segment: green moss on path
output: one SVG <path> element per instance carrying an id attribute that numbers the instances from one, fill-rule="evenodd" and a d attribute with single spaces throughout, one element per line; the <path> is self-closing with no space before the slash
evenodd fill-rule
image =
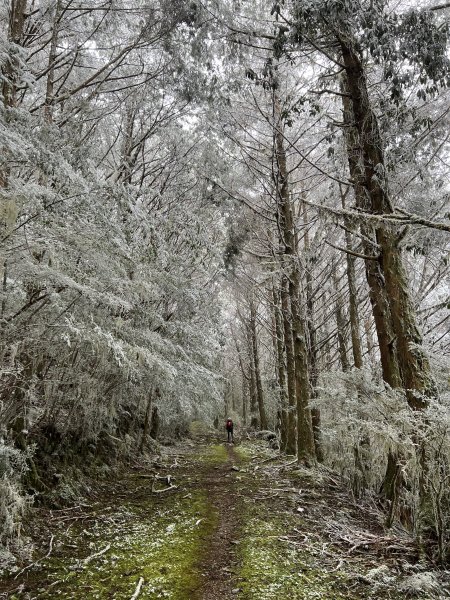
<path id="1" fill-rule="evenodd" d="M 243 538 L 241 553 L 242 566 L 240 571 L 241 583 L 241 591 L 240 598 L 248 600 L 264 600 L 288 598 L 302 600 L 347 600 L 354 597 L 340 590 L 340 576 L 336 573 L 332 575 L 312 565 L 308 553 L 303 554 L 287 540 L 282 538 L 291 524 L 283 522 L 280 518 L 270 517 L 263 508 L 259 507 L 253 516 L 248 519 Z"/>
<path id="2" fill-rule="evenodd" d="M 228 454 L 226 448 L 223 444 L 216 444 L 208 447 L 208 451 L 200 456 L 200 460 L 203 464 L 213 466 L 218 466 L 224 463 L 228 460 Z"/>
<path id="3" fill-rule="evenodd" d="M 142 576 L 145 580 L 140 598 L 170 598 L 176 600 L 192 598 L 199 584 L 199 576 L 196 566 L 197 557 L 202 553 L 202 539 L 209 534 L 215 523 L 215 515 L 211 514 L 205 493 L 198 492 L 187 498 L 176 498 L 169 508 L 157 509 L 149 501 L 147 519 L 142 519 L 139 513 L 119 526 L 110 525 L 94 534 L 96 540 L 91 549 L 92 554 L 110 543 L 111 548 L 108 552 L 86 565 L 80 560 L 75 560 L 69 565 L 66 560 L 54 559 L 47 564 L 47 586 L 39 590 L 40 598 L 74 598 L 74 585 L 79 598 L 95 599 L 131 597 L 138 581 Z"/>
<path id="4" fill-rule="evenodd" d="M 121 483 L 129 490 L 134 486 L 137 493 L 130 492 L 127 500 L 117 506 L 98 507 L 89 527 L 76 523 L 65 532 L 63 542 L 55 537 L 55 552 L 35 568 L 28 570 L 25 590 L 33 591 L 30 597 L 46 599 L 124 599 L 131 598 L 141 577 L 145 580 L 138 599 L 155 598 L 169 598 L 175 600 L 195 599 L 202 583 L 199 566 L 206 550 L 205 543 L 211 536 L 217 525 L 217 513 L 197 477 L 203 468 L 207 470 L 227 461 L 227 452 L 223 446 L 211 446 L 194 459 L 194 469 L 188 469 L 183 473 L 184 483 L 177 491 L 159 495 L 151 493 L 151 480 L 145 480 L 144 491 L 137 477 L 130 477 Z M 85 564 L 86 558 L 100 552 L 110 546 L 108 551 Z M 18 592 L 8 597 L 12 600 L 29 597 Z"/>
<path id="5" fill-rule="evenodd" d="M 104 600 L 130 600 L 141 577 L 144 581 L 138 600 L 165 598 L 176 600 L 285 600 L 376 600 L 401 598 L 392 585 L 372 586 L 374 566 L 385 565 L 386 557 L 378 555 L 375 545 L 353 557 L 346 539 L 330 540 L 326 524 L 332 519 L 343 521 L 346 533 L 356 528 L 360 535 L 372 535 L 367 529 L 367 517 L 353 505 L 354 518 L 348 510 L 350 499 L 332 478 L 327 485 L 326 474 L 295 468 L 261 444 L 245 442 L 235 448 L 224 444 L 207 445 L 203 439 L 200 444 L 187 443 L 178 449 L 166 450 L 165 462 L 155 464 L 160 473 L 171 473 L 178 488 L 166 490 L 162 481 L 157 481 L 162 493 L 156 494 L 152 490 L 154 472 L 129 473 L 117 481 L 98 485 L 103 490 L 91 506 L 83 505 L 54 513 L 46 511 L 49 518 L 44 539 L 55 538 L 50 557 L 39 561 L 37 557 L 46 555 L 48 542 L 36 554 L 34 564 L 16 579 L 0 582 L 0 599 L 19 600 L 43 599 Z M 46 514 L 37 512 L 37 521 L 44 522 Z M 396 575 L 393 569 L 388 582 L 394 582 Z M 435 596 L 418 596 L 429 600 Z"/>

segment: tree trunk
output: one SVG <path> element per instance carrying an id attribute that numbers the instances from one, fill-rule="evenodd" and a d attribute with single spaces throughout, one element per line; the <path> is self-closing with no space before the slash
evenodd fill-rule
<path id="1" fill-rule="evenodd" d="M 257 392 L 255 371 L 254 356 L 250 331 L 248 329 L 247 334 L 248 350 L 249 358 L 249 362 L 250 380 L 249 384 L 250 396 L 250 412 L 252 418 L 255 413 L 257 406 Z"/>
<path id="2" fill-rule="evenodd" d="M 243 425 L 246 426 L 247 424 L 247 392 L 249 389 L 249 381 L 247 377 L 243 374 L 242 375 L 242 409 Z"/>
<path id="3" fill-rule="evenodd" d="M 417 326 L 415 311 L 409 295 L 408 282 L 396 236 L 387 226 L 380 225 L 373 236 L 373 227 L 368 231 L 378 246 L 378 257 L 374 260 L 365 260 L 367 278 L 380 347 L 384 379 L 393 387 L 403 387 L 409 406 L 416 411 L 426 407 L 429 398 L 437 395 L 437 388 L 432 377 L 428 359 L 422 348 L 422 337 Z M 339 41 L 346 73 L 346 89 L 350 96 L 343 96 L 345 120 L 349 126 L 347 136 L 350 174 L 355 183 L 355 194 L 357 207 L 373 214 L 388 214 L 393 212 L 388 190 L 383 149 L 383 141 L 379 130 L 377 118 L 371 107 L 363 64 L 355 50 L 351 38 L 346 39 L 341 35 Z M 387 524 L 392 524 L 395 515 L 400 489 L 403 484 L 399 459 L 394 450 L 390 449 L 386 474 L 383 486 L 384 493 L 391 503 Z"/>
<path id="4" fill-rule="evenodd" d="M 5 108 L 13 108 L 17 103 L 17 87 L 20 77 L 19 71 L 20 67 L 20 63 L 17 57 L 17 51 L 10 48 L 8 55 L 1 69 L 0 74 L 2 82 L 1 89 Z M 23 38 L 27 0 L 11 0 L 9 28 L 8 29 L 8 41 L 11 45 L 18 46 L 22 44 Z M 9 168 L 6 162 L 6 166 L 0 170 L 0 188 L 7 188 L 10 175 Z M 2 227 L 2 238 L 4 234 L 3 224 L 0 224 Z M 8 118 L 8 113 L 5 117 Z"/>
<path id="5" fill-rule="evenodd" d="M 317 398 L 318 372 L 317 334 L 314 322 L 314 309 L 312 279 L 312 272 L 313 266 L 310 254 L 311 253 L 308 229 L 307 227 L 304 234 L 304 247 L 306 262 L 306 296 L 307 318 L 308 346 L 308 351 L 310 382 L 310 388 L 311 398 Z M 320 409 L 316 408 L 311 408 L 311 414 L 315 451 L 318 462 L 323 462 L 324 458 L 321 437 L 321 420 Z M 305 225 L 308 223 L 307 205 L 303 202 L 303 218 Z"/>
<path id="6" fill-rule="evenodd" d="M 143 432 L 139 449 L 140 452 L 143 452 L 148 436 L 150 428 L 150 421 L 152 405 L 153 394 L 151 390 L 148 397 L 144 420 L 144 425 Z"/>
<path id="7" fill-rule="evenodd" d="M 46 119 L 49 123 L 53 122 L 53 108 L 54 90 L 55 70 L 55 66 L 57 58 L 57 51 L 59 30 L 61 14 L 61 0 L 57 0 L 55 10 L 55 14 L 53 22 L 52 35 L 51 39 L 48 66 L 44 112 Z"/>
<path id="8" fill-rule="evenodd" d="M 369 357 L 370 362 L 373 364 L 375 361 L 375 345 L 372 334 L 371 326 L 371 322 L 370 318 L 366 318 L 364 322 L 364 328 L 366 339 L 367 350 Z"/>
<path id="9" fill-rule="evenodd" d="M 280 433 L 280 446 L 282 451 L 286 451 L 287 437 L 287 414 L 288 401 L 286 387 L 285 349 L 284 347 L 283 324 L 283 317 L 280 302 L 280 296 L 273 282 L 272 291 L 275 337 L 275 348 L 276 368 L 277 380 L 279 391 L 280 404 L 279 409 Z"/>
<path id="10" fill-rule="evenodd" d="M 150 437 L 156 440 L 157 440 L 159 432 L 160 422 L 159 412 L 157 406 L 153 407 L 151 419 Z"/>
<path id="11" fill-rule="evenodd" d="M 347 267 L 347 277 L 349 297 L 349 309 L 350 325 L 352 345 L 353 362 L 355 367 L 359 369 L 363 367 L 362 351 L 360 333 L 360 324 L 358 310 L 358 301 L 355 265 L 356 257 L 348 253 L 346 254 Z M 349 251 L 353 251 L 352 244 L 352 235 L 348 229 L 351 223 L 347 223 L 347 228 L 345 232 L 346 247 Z M 345 210 L 345 199 L 341 189 L 341 198 L 342 206 Z"/>
<path id="12" fill-rule="evenodd" d="M 409 293 L 408 282 L 396 236 L 388 227 L 379 226 L 376 232 L 376 241 L 379 247 L 379 256 L 377 261 L 371 260 L 365 262 L 375 263 L 383 279 L 390 316 L 392 334 L 391 345 L 396 347 L 398 370 L 410 406 L 417 410 L 427 406 L 427 398 L 437 396 L 437 388 L 432 377 L 428 359 L 422 348 L 422 336 L 418 328 L 415 311 Z M 371 107 L 367 87 L 367 83 L 363 66 L 351 43 L 340 38 L 343 59 L 346 70 L 348 88 L 355 130 L 359 141 L 359 151 L 362 167 L 357 174 L 358 187 L 364 192 L 365 206 L 361 207 L 373 213 L 380 214 L 393 213 L 392 205 L 389 196 L 384 164 L 383 141 L 381 137 L 376 116 Z"/>
<path id="13" fill-rule="evenodd" d="M 369 290 L 369 298 L 371 303 L 377 334 L 383 378 L 392 388 L 401 387 L 401 380 L 396 345 L 396 338 L 393 328 L 390 307 L 384 283 L 384 277 L 379 259 L 365 259 L 365 269 Z M 347 125 L 346 132 L 347 151 L 350 175 L 354 182 L 354 190 L 356 206 L 362 210 L 371 212 L 371 202 L 369 193 L 365 186 L 363 158 L 359 134 L 354 125 L 352 102 L 348 96 L 343 96 L 344 121 Z M 379 249 L 374 228 L 369 225 L 364 225 L 360 227 L 363 235 L 363 245 L 364 253 L 368 256 L 374 256 Z M 347 83 L 344 88 L 345 94 L 349 89 Z"/>
<path id="14" fill-rule="evenodd" d="M 289 283 L 287 278 L 283 273 L 281 295 L 283 318 L 284 340 L 284 345 L 286 356 L 286 372 L 287 386 L 288 406 L 285 418 L 287 425 L 287 432 L 285 450 L 287 454 L 296 454 L 296 387 L 294 345 L 293 338 L 291 309 L 289 291 Z"/>
<path id="15" fill-rule="evenodd" d="M 293 320 L 295 363 L 296 393 L 297 407 L 297 453 L 298 461 L 307 464 L 315 460 L 315 450 L 311 412 L 309 405 L 310 399 L 310 393 L 309 370 L 304 322 L 300 313 L 299 292 L 299 276 L 298 271 L 295 267 L 292 276 L 291 292 L 294 296 L 294 302 L 291 295 Z"/>
<path id="16" fill-rule="evenodd" d="M 2 86 L 3 100 L 5 107 L 12 107 L 16 106 L 17 100 L 17 86 L 19 79 L 19 61 L 17 57 L 17 51 L 10 52 L 2 70 L 2 76 L 3 84 Z M 22 44 L 26 12 L 27 0 L 11 0 L 9 29 L 8 34 L 8 41 L 13 45 L 18 46 Z"/>
<path id="17" fill-rule="evenodd" d="M 241 353 L 239 343 L 235 337 L 235 343 L 238 356 L 239 364 L 241 372 L 242 384 L 242 407 L 243 425 L 245 426 L 247 423 L 247 390 L 250 396 L 250 375 L 247 375 L 244 365 Z"/>
<path id="18" fill-rule="evenodd" d="M 309 406 L 310 393 L 305 331 L 300 311 L 300 283 L 297 259 L 297 245 L 290 197 L 286 155 L 282 130 L 281 110 L 279 104 L 279 99 L 274 95 L 275 133 L 276 182 L 278 217 L 280 231 L 284 245 L 283 276 L 287 278 L 292 320 L 292 325 L 294 356 L 295 393 L 297 417 L 297 455 L 299 461 L 308 462 L 315 459 L 311 414 Z M 288 452 L 293 453 L 291 433 L 291 422 L 289 426 Z"/>
<path id="19" fill-rule="evenodd" d="M 335 262 L 333 259 L 332 272 L 335 294 L 335 312 L 337 328 L 338 348 L 342 371 L 346 373 L 349 369 L 349 364 L 347 356 L 347 352 L 345 334 L 346 322 L 345 318 L 341 293 L 339 286 L 340 284 L 336 268 Z"/>
<path id="20" fill-rule="evenodd" d="M 263 430 L 267 430 L 268 426 L 265 409 L 259 361 L 257 334 L 256 325 L 256 309 L 253 298 L 250 303 L 250 325 L 253 356 L 254 364 L 257 399 L 260 421 L 260 428 Z"/>

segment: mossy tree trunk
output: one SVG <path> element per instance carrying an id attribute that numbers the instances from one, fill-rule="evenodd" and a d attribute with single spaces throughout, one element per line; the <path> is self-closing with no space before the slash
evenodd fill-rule
<path id="1" fill-rule="evenodd" d="M 250 388 L 250 375 L 246 371 L 246 370 L 242 356 L 240 346 L 237 340 L 235 338 L 235 343 L 241 372 L 242 388 L 242 409 L 243 425 L 245 426 L 247 423 L 247 397 L 250 396 L 251 391 Z"/>
<path id="2" fill-rule="evenodd" d="M 375 259 L 365 259 L 367 277 L 379 344 L 384 378 L 393 388 L 403 387 L 409 406 L 414 410 L 420 410 L 426 407 L 429 399 L 437 394 L 428 359 L 422 348 L 422 336 L 417 325 L 416 313 L 409 294 L 408 281 L 396 235 L 388 226 L 380 225 L 375 228 L 365 225 L 362 232 L 373 241 L 373 247 L 366 245 L 365 252 L 377 253 Z M 350 174 L 354 182 L 355 196 L 358 208 L 373 214 L 392 214 L 393 208 L 390 200 L 384 160 L 383 143 L 376 116 L 371 106 L 364 66 L 354 46 L 351 36 L 340 35 L 338 39 L 346 75 L 345 87 L 347 95 L 343 95 L 344 119 L 348 123 L 347 145 Z M 399 491 L 402 484 L 399 459 L 394 449 L 389 454 L 383 492 L 392 503 L 388 523 L 392 524 Z"/>
<path id="3" fill-rule="evenodd" d="M 250 330 L 247 325 L 247 342 L 248 346 L 249 368 L 249 375 L 250 379 L 249 381 L 250 403 L 250 411 L 252 418 L 256 412 L 257 402 L 257 391 L 255 371 L 254 357 Z"/>
<path id="4" fill-rule="evenodd" d="M 350 253 L 353 251 L 352 234 L 349 229 L 350 223 L 347 223 L 347 227 L 345 231 L 345 237 L 346 247 L 349 252 L 346 254 L 348 294 L 349 300 L 349 314 L 353 361 L 354 367 L 358 369 L 362 368 L 363 364 L 362 353 L 362 347 L 360 333 L 360 322 L 358 308 L 358 298 L 356 278 L 356 257 Z M 345 198 L 341 188 L 341 200 L 342 206 L 345 210 Z"/>
<path id="5" fill-rule="evenodd" d="M 361 226 L 364 253 L 368 257 L 374 257 L 365 259 L 365 271 L 369 289 L 369 296 L 376 328 L 383 378 L 392 388 L 401 387 L 401 380 L 396 345 L 396 338 L 393 327 L 389 301 L 384 283 L 384 276 L 378 254 L 379 250 L 375 229 L 370 225 Z M 371 201 L 365 185 L 364 164 L 359 132 L 354 126 L 353 106 L 350 95 L 344 95 L 343 100 L 343 109 L 346 134 L 347 152 L 350 176 L 354 182 L 354 190 L 356 206 L 362 210 L 371 212 Z M 346 81 L 344 88 L 347 94 L 349 87 Z"/>
<path id="6" fill-rule="evenodd" d="M 19 81 L 19 59 L 17 53 L 10 53 L 7 57 L 2 67 L 2 92 L 4 105 L 7 107 L 14 107 L 17 103 L 17 89 Z M 8 31 L 8 40 L 16 46 L 22 45 L 24 33 L 25 20 L 26 16 L 27 0 L 11 0 L 10 9 L 9 13 L 10 17 Z"/>
<path id="7" fill-rule="evenodd" d="M 418 328 L 415 310 L 410 297 L 407 278 L 396 234 L 388 226 L 379 226 L 376 230 L 376 242 L 380 251 L 377 260 L 366 261 L 372 265 L 376 264 L 378 273 L 382 278 L 389 311 L 386 316 L 390 316 L 390 328 L 394 337 L 390 341 L 391 346 L 395 346 L 398 371 L 410 406 L 414 409 L 423 409 L 427 404 L 427 398 L 436 396 L 436 386 L 432 377 L 428 359 L 422 349 L 422 336 Z M 391 214 L 393 210 L 388 191 L 388 184 L 385 174 L 385 165 L 382 140 L 376 116 L 370 104 L 364 67 L 351 42 L 340 37 L 340 42 L 345 69 L 354 127 L 359 142 L 357 146 L 361 167 L 358 171 L 356 180 L 361 190 L 359 197 L 365 199 L 363 209 L 375 214 Z"/>
<path id="8" fill-rule="evenodd" d="M 145 412 L 143 432 L 139 449 L 140 453 L 143 451 L 147 442 L 149 434 L 152 428 L 152 410 L 153 398 L 160 398 L 160 393 L 158 387 L 153 391 L 152 389 L 149 393 L 147 400 L 146 408 Z M 156 415 L 157 413 L 157 406 L 156 409 Z M 157 429 L 156 432 L 157 435 Z"/>
<path id="9" fill-rule="evenodd" d="M 160 425 L 160 418 L 158 408 L 157 406 L 154 406 L 152 410 L 151 422 L 150 433 L 150 437 L 157 441 L 159 433 Z"/>
<path id="10" fill-rule="evenodd" d="M 62 8 L 62 0 L 57 0 L 56 2 L 52 28 L 52 34 L 51 38 L 47 72 L 45 101 L 44 110 L 45 118 L 49 123 L 53 123 L 53 107 L 54 95 L 55 73 L 55 67 L 58 57 L 58 45 L 59 31 Z"/>
<path id="11" fill-rule="evenodd" d="M 1 81 L 1 90 L 3 98 L 3 103 L 6 109 L 14 108 L 17 104 L 17 90 L 20 79 L 20 63 L 17 52 L 10 52 L 3 61 L 0 69 Z M 23 44 L 24 31 L 27 0 L 11 0 L 9 15 L 10 15 L 8 30 L 8 42 L 13 46 L 19 46 Z M 6 166 L 0 169 L 0 188 L 7 188 L 9 184 L 10 172 L 9 167 Z M 5 117 L 8 118 L 8 113 Z"/>
<path id="12" fill-rule="evenodd" d="M 284 448 L 287 454 L 296 454 L 296 404 L 295 363 L 291 308 L 289 290 L 289 284 L 287 276 L 283 274 L 282 280 L 281 299 L 283 319 L 284 347 L 286 358 L 287 403 L 287 407 L 285 416 L 286 428 L 286 440 Z"/>

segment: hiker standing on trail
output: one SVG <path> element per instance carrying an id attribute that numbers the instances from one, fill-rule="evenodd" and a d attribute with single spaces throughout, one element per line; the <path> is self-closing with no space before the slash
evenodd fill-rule
<path id="1" fill-rule="evenodd" d="M 226 422 L 226 429 L 228 437 L 227 441 L 233 443 L 234 443 L 233 436 L 233 422 L 231 418 L 229 416 Z"/>

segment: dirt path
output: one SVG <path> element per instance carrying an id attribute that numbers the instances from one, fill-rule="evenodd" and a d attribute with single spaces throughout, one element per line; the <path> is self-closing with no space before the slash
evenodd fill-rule
<path id="1" fill-rule="evenodd" d="M 233 480 L 233 467 L 238 468 L 239 459 L 236 455 L 232 446 L 227 445 L 227 461 L 222 465 L 206 471 L 203 477 L 202 484 L 207 491 L 209 500 L 217 518 L 216 527 L 206 541 L 207 549 L 199 567 L 204 582 L 199 591 L 199 597 L 203 600 L 226 600 L 235 597 L 238 588 L 233 580 L 238 564 L 238 559 L 236 555 L 236 547 L 240 533 L 241 517 L 237 501 L 236 486 Z"/>
<path id="2" fill-rule="evenodd" d="M 400 600 L 412 596 L 426 600 L 450 598 L 450 576 L 426 562 L 412 539 L 404 531 L 384 531 L 382 515 L 371 502 L 354 500 L 344 482 L 328 471 L 303 469 L 270 450 L 262 443 L 245 443 L 234 448 L 210 439 L 198 439 L 166 450 L 151 464 L 137 466 L 106 481 L 91 481 L 93 493 L 78 504 L 62 509 L 35 509 L 25 534 L 34 536 L 35 550 L 14 572 L 0 580 L 0 599 L 5 600 L 148 600 L 163 598 L 175 600 L 286 600 Z M 162 478 L 170 475 L 171 486 Z"/>
<path id="3" fill-rule="evenodd" d="M 25 560 L 18 571 L 0 581 L 0 598 L 11 600 L 22 599 L 26 600 L 59 598 L 79 600 L 115 599 L 130 599 L 142 580 L 138 600 L 150 598 L 172 598 L 176 600 L 211 600 L 232 598 L 239 561 L 234 543 L 239 535 L 240 521 L 238 496 L 236 487 L 240 458 L 230 445 L 207 439 L 198 439 L 193 443 L 166 449 L 153 467 L 126 473 L 109 482 L 94 482 L 97 488 L 93 496 L 74 506 L 59 510 L 36 509 L 28 530 L 34 537 L 35 549 L 33 561 Z M 163 479 L 165 475 L 171 475 L 171 489 Z"/>

